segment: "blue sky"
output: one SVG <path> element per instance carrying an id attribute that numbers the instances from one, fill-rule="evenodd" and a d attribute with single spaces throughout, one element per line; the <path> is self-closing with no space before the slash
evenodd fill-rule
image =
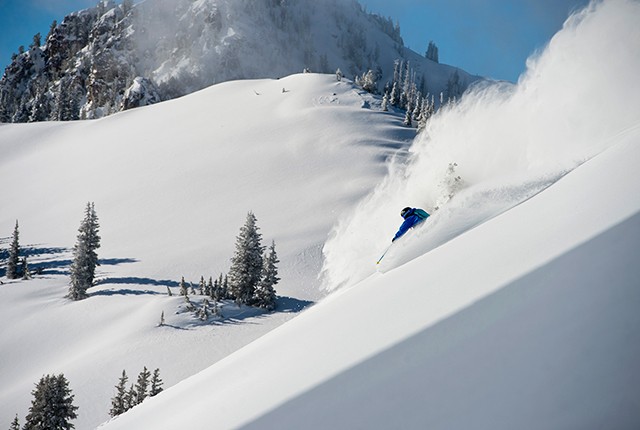
<path id="1" fill-rule="evenodd" d="M 537 49 L 541 48 L 560 28 L 570 12 L 587 4 L 589 0 L 360 0 L 361 4 L 370 12 L 376 13 L 399 22 L 405 45 L 423 55 L 429 42 L 433 40 L 439 48 L 440 62 L 458 66 L 471 73 L 501 79 L 515 81 L 524 70 L 526 58 Z M 11 54 L 18 51 L 20 45 L 28 47 L 36 33 L 40 32 L 44 38 L 54 18 L 59 21 L 68 13 L 97 4 L 98 0 L 0 0 L 0 67 L 2 72 L 10 60 Z"/>

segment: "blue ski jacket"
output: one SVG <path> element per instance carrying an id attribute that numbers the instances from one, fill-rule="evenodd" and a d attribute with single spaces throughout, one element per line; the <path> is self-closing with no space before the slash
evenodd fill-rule
<path id="1" fill-rule="evenodd" d="M 427 212 L 421 209 L 412 208 L 403 215 L 404 221 L 400 227 L 398 231 L 392 240 L 392 242 L 399 238 L 403 235 L 410 229 L 414 227 L 422 222 L 430 216 Z"/>

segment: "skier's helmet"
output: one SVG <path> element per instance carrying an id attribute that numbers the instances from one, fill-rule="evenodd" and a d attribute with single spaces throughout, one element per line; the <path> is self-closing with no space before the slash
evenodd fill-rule
<path id="1" fill-rule="evenodd" d="M 404 219 L 405 215 L 412 209 L 410 207 L 406 207 L 401 211 L 401 215 Z"/>

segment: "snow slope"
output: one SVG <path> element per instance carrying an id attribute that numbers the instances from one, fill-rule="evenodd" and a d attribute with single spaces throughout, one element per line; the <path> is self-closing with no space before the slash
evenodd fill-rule
<path id="1" fill-rule="evenodd" d="M 106 425 L 103 429 L 174 428 L 185 425 L 195 429 L 215 428 L 443 428 L 636 428 L 640 423 L 638 361 L 640 357 L 640 269 L 637 264 L 640 235 L 640 201 L 629 198 L 640 178 L 636 165 L 640 152 L 640 131 L 611 150 L 579 168 L 540 195 L 402 267 L 337 292 L 294 319 L 213 366 Z M 583 223 L 583 187 L 604 205 L 587 209 L 592 218 Z M 532 219 L 546 219 L 537 228 L 528 228 Z M 547 218 L 549 212 L 564 214 Z"/>
<path id="2" fill-rule="evenodd" d="M 615 0 L 596 3 L 570 20 L 542 54 L 532 59 L 529 71 L 514 88 L 485 88 L 434 120 L 425 135 L 414 144 L 411 162 L 394 170 L 350 217 L 344 218 L 325 247 L 325 283 L 334 293 L 287 323 L 193 377 L 100 428 L 108 430 L 139 428 L 335 428 L 637 428 L 640 424 L 640 313 L 640 269 L 636 263 L 640 241 L 640 201 L 636 184 L 640 183 L 640 87 L 635 76 L 639 67 L 640 5 L 635 1 Z M 431 221 L 401 242 L 380 274 L 373 264 L 393 233 L 378 227 L 398 223 L 397 210 L 410 203 L 440 207 Z M 466 186 L 447 201 L 451 183 L 446 181 L 446 168 L 455 161 Z"/>
<path id="3" fill-rule="evenodd" d="M 5 280 L 0 287 L 0 318 L 9 329 L 0 332 L 0 422 L 9 423 L 17 413 L 21 420 L 26 416 L 34 383 L 44 374 L 65 372 L 79 407 L 78 429 L 92 428 L 107 419 L 115 383 L 124 368 L 133 380 L 144 366 L 160 369 L 166 388 L 208 366 L 295 315 L 296 311 L 323 295 L 318 278 L 323 244 L 338 216 L 349 211 L 386 174 L 386 157 L 406 149 L 416 131 L 402 126 L 402 113 L 384 113 L 377 108 L 381 102 L 357 89 L 348 81 L 336 82 L 335 76 L 300 74 L 277 80 L 238 81 L 221 84 L 182 98 L 88 122 L 0 125 L 0 182 L 12 185 L 0 188 L 0 228 L 5 249 L 17 218 L 20 224 L 20 243 L 27 251 L 31 269 L 44 268 L 44 275 L 27 282 Z M 185 314 L 174 314 L 183 300 L 165 295 L 168 287 L 175 289 L 182 276 L 196 284 L 202 275 L 216 277 L 228 269 L 236 238 L 248 211 L 254 211 L 266 245 L 275 239 L 282 281 L 276 287 L 279 295 L 293 297 L 280 301 L 280 312 L 269 314 L 232 309 L 226 324 L 202 325 Z M 94 201 L 101 227 L 102 246 L 98 251 L 103 265 L 97 269 L 100 282 L 87 301 L 65 301 L 71 252 L 87 201 Z M 162 310 L 169 326 L 157 328 Z"/>

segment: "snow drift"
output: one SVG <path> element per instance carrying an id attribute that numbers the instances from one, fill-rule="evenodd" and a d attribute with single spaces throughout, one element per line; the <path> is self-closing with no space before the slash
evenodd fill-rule
<path id="1" fill-rule="evenodd" d="M 640 67 L 640 28 L 638 24 L 640 3 L 631 1 L 615 0 L 595 3 L 569 18 L 543 51 L 529 59 L 527 71 L 516 85 L 505 83 L 483 84 L 468 92 L 460 103 L 443 110 L 431 120 L 426 129 L 413 144 L 409 164 L 395 163 L 388 176 L 354 213 L 340 222 L 325 246 L 324 281 L 328 290 L 363 279 L 375 271 L 375 263 L 389 243 L 401 221 L 399 210 L 407 205 L 421 207 L 434 214 L 427 223 L 393 248 L 385 258 L 382 270 L 387 270 L 415 257 L 523 201 L 545 188 L 581 163 L 610 146 L 618 135 L 630 132 L 640 121 L 640 90 L 636 75 Z"/>

